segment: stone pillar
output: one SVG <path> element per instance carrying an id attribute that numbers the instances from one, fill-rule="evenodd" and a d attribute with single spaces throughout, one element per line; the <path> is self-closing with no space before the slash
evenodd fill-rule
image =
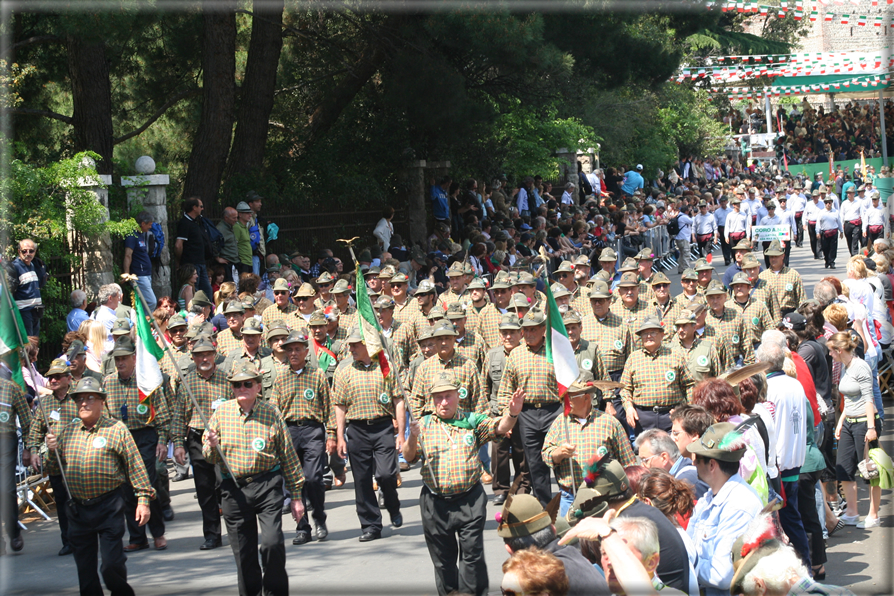
<path id="1" fill-rule="evenodd" d="M 555 153 L 559 161 L 560 179 L 562 182 L 561 189 L 554 189 L 554 195 L 558 190 L 560 196 L 565 190 L 564 185 L 570 182 L 575 185 L 575 190 L 572 196 L 576 204 L 581 204 L 584 198 L 583 190 L 581 189 L 577 169 L 578 165 L 578 153 L 565 148 L 558 148 Z"/>
<path id="2" fill-rule="evenodd" d="M 165 245 L 161 252 L 159 263 L 153 266 L 152 287 L 157 297 L 171 294 L 171 256 L 170 248 L 173 242 L 172 231 L 168 224 L 168 214 L 166 196 L 166 187 L 170 181 L 168 175 L 154 174 L 155 168 L 155 161 L 150 156 L 142 156 L 136 160 L 135 166 L 138 176 L 121 176 L 121 185 L 127 188 L 128 206 L 132 209 L 135 203 L 141 204 L 143 209 L 154 216 L 154 221 L 160 225 L 165 235 Z"/>
<path id="3" fill-rule="evenodd" d="M 409 238 L 405 240 L 409 244 L 419 244 L 424 245 L 427 235 L 426 183 L 425 176 L 426 160 L 413 160 L 404 168 L 405 184 L 407 198 Z"/>
<path id="4" fill-rule="evenodd" d="M 79 244 L 83 246 L 82 258 L 84 275 L 84 290 L 90 299 L 95 298 L 101 286 L 114 282 L 114 266 L 111 245 L 111 239 L 108 233 L 104 233 L 97 238 L 82 239 L 82 243 L 74 243 L 75 247 Z M 104 209 L 103 221 L 109 221 L 108 198 L 108 188 L 113 178 L 109 175 L 97 175 L 78 179 L 77 186 L 92 191 Z M 72 241 L 77 231 L 69 228 L 69 236 Z"/>

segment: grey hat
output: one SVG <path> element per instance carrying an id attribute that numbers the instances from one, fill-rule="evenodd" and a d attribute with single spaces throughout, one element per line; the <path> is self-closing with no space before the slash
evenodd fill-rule
<path id="1" fill-rule="evenodd" d="M 637 335 L 649 329 L 657 329 L 663 331 L 665 330 L 659 318 L 651 315 L 646 317 L 639 326 L 636 331 Z"/>
<path id="2" fill-rule="evenodd" d="M 436 291 L 435 286 L 429 279 L 425 279 L 420 281 L 418 285 L 414 295 L 418 295 L 423 294 L 432 293 Z"/>
<path id="3" fill-rule="evenodd" d="M 234 382 L 259 379 L 261 375 L 260 372 L 254 363 L 248 360 L 239 360 L 234 365 L 227 378 L 228 381 Z"/>
<path id="4" fill-rule="evenodd" d="M 448 307 L 445 313 L 445 318 L 449 320 L 462 319 L 466 318 L 467 314 L 463 303 L 459 302 L 452 302 Z"/>
<path id="5" fill-rule="evenodd" d="M 190 351 L 191 354 L 199 353 L 204 352 L 216 352 L 216 349 L 211 339 L 207 336 L 203 336 L 198 338 Z"/>
<path id="6" fill-rule="evenodd" d="M 244 314 L 245 310 L 240 300 L 230 300 L 227 304 L 224 310 L 224 315 L 231 314 Z"/>
<path id="7" fill-rule="evenodd" d="M 502 314 L 498 328 L 500 330 L 521 330 L 520 319 L 514 314 L 510 312 Z"/>
<path id="8" fill-rule="evenodd" d="M 131 324 L 129 320 L 125 318 L 119 318 L 114 321 L 111 332 L 112 336 L 117 336 L 126 335 L 130 333 L 131 329 Z"/>
<path id="9" fill-rule="evenodd" d="M 197 290 L 194 295 L 191 302 L 195 305 L 198 305 L 204 307 L 213 306 L 213 304 L 203 290 Z"/>
<path id="10" fill-rule="evenodd" d="M 116 338 L 113 349 L 110 353 L 111 357 L 134 355 L 135 353 L 135 346 L 133 341 L 129 335 L 123 335 Z"/>
<path id="11" fill-rule="evenodd" d="M 75 385 L 74 389 L 70 390 L 69 395 L 74 395 L 86 393 L 93 393 L 99 395 L 103 399 L 105 399 L 107 394 L 103 389 L 100 381 L 91 376 L 85 376 Z"/>
<path id="12" fill-rule="evenodd" d="M 249 205 L 244 201 L 240 201 L 236 206 L 236 211 L 240 213 L 253 213 L 253 211 Z"/>
<path id="13" fill-rule="evenodd" d="M 438 323 L 434 328 L 432 335 L 432 337 L 453 336 L 455 337 L 459 335 L 456 330 L 455 325 L 449 321 L 445 320 Z"/>
<path id="14" fill-rule="evenodd" d="M 169 318 L 167 329 L 169 330 L 176 327 L 188 326 L 186 318 L 181 315 L 177 314 Z"/>
<path id="15" fill-rule="evenodd" d="M 253 317 L 245 321 L 241 331 L 243 335 L 249 334 L 262 334 L 262 323 Z"/>
<path id="16" fill-rule="evenodd" d="M 351 331 L 346 341 L 348 344 L 355 343 L 363 342 L 363 337 L 359 326 L 354 326 Z"/>
<path id="17" fill-rule="evenodd" d="M 295 343 L 309 344 L 308 336 L 304 334 L 297 330 L 292 330 L 282 342 L 283 346 Z"/>
<path id="18" fill-rule="evenodd" d="M 289 327 L 281 320 L 277 320 L 269 323 L 265 330 L 265 338 L 269 343 L 274 337 L 285 336 L 289 334 Z"/>
<path id="19" fill-rule="evenodd" d="M 546 317 L 542 310 L 531 308 L 522 319 L 521 324 L 522 327 L 532 327 L 546 324 Z"/>
<path id="20" fill-rule="evenodd" d="M 71 343 L 67 352 L 66 353 L 66 357 L 69 361 L 82 354 L 86 355 L 86 347 L 83 342 L 79 340 L 76 340 Z"/>

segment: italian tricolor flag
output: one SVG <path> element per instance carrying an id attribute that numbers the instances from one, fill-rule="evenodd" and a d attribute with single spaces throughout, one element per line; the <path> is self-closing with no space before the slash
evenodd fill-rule
<path id="1" fill-rule="evenodd" d="M 388 377 L 390 370 L 389 362 L 381 341 L 381 328 L 369 297 L 367 288 L 359 262 L 355 261 L 356 275 L 357 285 L 356 283 L 357 320 L 363 342 L 370 357 L 378 359 L 383 377 Z"/>
<path id="2" fill-rule="evenodd" d="M 149 322 L 148 316 L 144 308 L 142 299 L 136 297 L 133 301 L 135 305 L 136 319 L 136 373 L 139 396 L 139 403 L 138 410 L 142 410 L 143 406 L 148 407 L 150 423 L 156 415 L 152 395 L 163 383 L 163 377 L 158 363 L 164 357 L 164 352 L 154 339 Z"/>
<path id="3" fill-rule="evenodd" d="M 570 401 L 567 395 L 568 388 L 576 380 L 580 374 L 575 355 L 560 313 L 548 283 L 544 285 L 548 304 L 547 317 L 547 327 L 545 340 L 547 360 L 553 364 L 558 386 L 559 395 L 564 397 L 564 410 L 566 416 L 570 414 Z"/>

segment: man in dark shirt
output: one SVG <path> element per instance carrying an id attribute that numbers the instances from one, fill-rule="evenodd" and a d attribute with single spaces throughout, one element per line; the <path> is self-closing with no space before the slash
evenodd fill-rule
<path id="1" fill-rule="evenodd" d="M 206 234 L 201 219 L 204 207 L 202 199 L 195 197 L 190 197 L 184 201 L 183 206 L 184 215 L 178 223 L 175 244 L 174 243 L 175 254 L 179 260 L 180 265 L 191 264 L 195 266 L 198 277 L 196 284 L 197 290 L 203 290 L 207 296 L 213 296 L 206 264 L 206 250 L 208 250 Z"/>
<path id="2" fill-rule="evenodd" d="M 152 266 L 148 251 L 148 232 L 152 225 L 154 220 L 153 216 L 147 211 L 142 211 L 135 217 L 139 230 L 126 237 L 124 242 L 125 250 L 123 265 L 123 273 L 137 276 L 137 283 L 146 301 L 150 312 L 155 310 L 157 302 L 155 294 L 152 288 Z"/>

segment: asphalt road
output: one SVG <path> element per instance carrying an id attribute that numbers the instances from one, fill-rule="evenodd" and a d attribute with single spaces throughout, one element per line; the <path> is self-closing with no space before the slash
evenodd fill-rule
<path id="1" fill-rule="evenodd" d="M 399 491 L 405 523 L 399 530 L 386 525 L 382 539 L 368 543 L 358 543 L 360 530 L 353 504 L 353 487 L 350 472 L 345 487 L 327 492 L 329 539 L 293 547 L 294 523 L 289 516 L 282 517 L 286 535 L 287 565 L 292 592 L 307 595 L 401 594 L 436 595 L 432 566 L 422 533 L 418 503 L 421 482 L 418 466 L 403 475 L 403 484 Z M 191 480 L 171 484 L 176 519 L 167 525 L 168 550 L 159 552 L 146 550 L 128 556 L 128 577 L 137 594 L 237 594 L 235 564 L 225 536 L 223 548 L 212 551 L 197 550 L 202 541 L 200 514 Z M 883 527 L 863 531 L 850 526 L 828 540 L 827 583 L 846 586 L 859 594 L 894 594 L 891 570 L 891 493 L 885 490 L 882 500 Z M 60 542 L 56 521 L 30 521 L 24 534 L 25 550 L 0 558 L 0 594 L 41 594 L 68 595 L 77 593 L 77 574 L 72 557 L 57 557 Z M 496 534 L 495 507 L 489 506 L 485 537 L 485 550 L 492 594 L 500 594 L 501 564 L 508 557 L 501 540 Z M 791 265 L 801 271 L 809 297 L 814 284 L 828 272 L 803 249 L 793 249 Z M 835 273 L 843 279 L 847 253 L 841 245 Z M 882 442 L 888 453 L 894 453 L 891 431 L 883 432 Z M 860 488 L 860 512 L 865 515 L 868 509 L 868 492 Z M 889 419 L 894 421 L 894 409 L 888 399 L 886 409 Z M 717 271 L 722 274 L 722 257 L 715 252 Z M 675 292 L 679 291 L 678 275 L 672 271 Z"/>

